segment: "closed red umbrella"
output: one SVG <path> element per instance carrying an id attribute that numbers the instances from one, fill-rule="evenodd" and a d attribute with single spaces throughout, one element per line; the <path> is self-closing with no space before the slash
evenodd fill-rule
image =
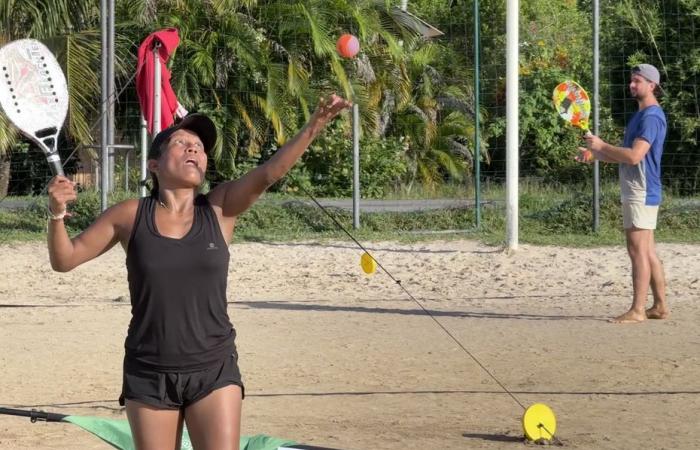
<path id="1" fill-rule="evenodd" d="M 153 112 L 153 98 L 155 90 L 154 83 L 154 64 L 155 58 L 152 50 L 156 43 L 160 43 L 158 50 L 161 69 L 161 128 L 165 129 L 174 123 L 174 116 L 183 117 L 188 113 L 178 102 L 170 83 L 170 73 L 166 65 L 169 58 L 179 44 L 179 37 L 177 28 L 167 28 L 151 34 L 143 41 L 138 50 L 138 61 L 136 79 L 136 88 L 142 114 L 147 123 L 148 132 L 152 134 L 154 121 Z"/>

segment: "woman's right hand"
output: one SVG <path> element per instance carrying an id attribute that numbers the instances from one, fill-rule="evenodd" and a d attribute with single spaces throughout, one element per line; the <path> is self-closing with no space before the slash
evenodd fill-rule
<path id="1" fill-rule="evenodd" d="M 64 176 L 56 175 L 50 182 L 48 186 L 48 204 L 51 214 L 55 215 L 59 215 L 63 213 L 67 210 L 67 204 L 76 200 L 77 198 L 77 194 L 75 188 L 75 183 Z"/>

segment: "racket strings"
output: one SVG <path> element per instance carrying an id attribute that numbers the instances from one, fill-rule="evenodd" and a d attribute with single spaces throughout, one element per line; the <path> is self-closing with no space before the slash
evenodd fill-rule
<path id="1" fill-rule="evenodd" d="M 366 247 L 361 243 L 338 221 L 336 217 L 332 214 L 322 205 L 318 201 L 301 183 L 297 182 L 297 184 L 307 197 L 309 197 L 321 210 L 324 214 L 328 216 L 335 225 L 341 230 L 363 251 L 368 254 L 376 262 L 377 266 L 385 272 L 393 282 L 397 284 L 401 289 L 439 328 L 495 382 L 512 400 L 524 410 L 528 409 L 504 384 L 471 352 L 454 335 L 402 284 L 401 280 L 398 279 L 372 255 Z M 291 173 L 287 175 L 293 180 L 297 181 L 295 177 Z"/>

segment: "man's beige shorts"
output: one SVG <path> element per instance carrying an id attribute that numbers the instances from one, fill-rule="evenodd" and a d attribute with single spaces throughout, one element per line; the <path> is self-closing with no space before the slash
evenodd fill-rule
<path id="1" fill-rule="evenodd" d="M 622 203 L 623 219 L 623 226 L 625 230 L 634 227 L 640 229 L 647 229 L 652 230 L 656 229 L 659 206 L 652 206 L 639 203 Z"/>

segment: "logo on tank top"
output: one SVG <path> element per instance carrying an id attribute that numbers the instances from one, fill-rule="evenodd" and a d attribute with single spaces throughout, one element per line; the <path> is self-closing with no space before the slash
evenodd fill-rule
<path id="1" fill-rule="evenodd" d="M 210 242 L 208 245 L 207 250 L 218 250 L 218 247 L 214 244 L 216 243 Z"/>

